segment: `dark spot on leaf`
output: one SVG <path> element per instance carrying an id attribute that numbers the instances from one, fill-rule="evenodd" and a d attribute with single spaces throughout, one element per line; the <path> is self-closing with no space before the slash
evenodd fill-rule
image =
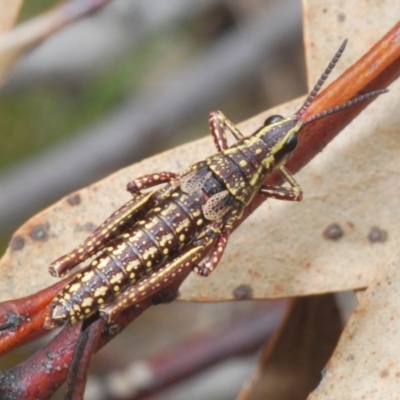
<path id="1" fill-rule="evenodd" d="M 339 22 L 343 22 L 347 19 L 346 18 L 345 14 L 341 13 L 340 12 L 337 16 Z"/>
<path id="2" fill-rule="evenodd" d="M 340 225 L 336 223 L 332 223 L 324 230 L 323 234 L 324 238 L 329 240 L 333 240 L 335 241 L 340 239 L 344 234 L 344 233 Z"/>
<path id="3" fill-rule="evenodd" d="M 84 225 L 84 230 L 91 233 L 95 231 L 97 227 L 96 225 L 90 222 L 89 222 Z"/>
<path id="4" fill-rule="evenodd" d="M 76 206 L 80 204 L 81 202 L 81 198 L 79 194 L 77 193 L 73 194 L 71 194 L 71 195 L 67 197 L 67 201 L 70 206 Z"/>
<path id="5" fill-rule="evenodd" d="M 386 242 L 388 235 L 386 231 L 379 228 L 380 227 L 373 226 L 375 227 L 372 227 L 368 235 L 368 240 L 372 243 L 376 243 L 380 242 L 381 243 Z"/>
<path id="6" fill-rule="evenodd" d="M 389 371 L 386 369 L 384 369 L 384 370 L 380 372 L 380 376 L 381 378 L 385 378 L 389 376 Z"/>
<path id="7" fill-rule="evenodd" d="M 234 299 L 241 300 L 251 299 L 253 295 L 253 293 L 252 288 L 248 285 L 243 284 L 243 285 L 238 286 L 233 292 Z"/>
<path id="8" fill-rule="evenodd" d="M 23 249 L 23 248 L 25 244 L 25 240 L 22 236 L 18 235 L 14 235 L 16 236 L 13 236 L 10 242 L 10 246 L 12 251 L 17 251 Z"/>
<path id="9" fill-rule="evenodd" d="M 29 235 L 33 240 L 38 241 L 46 242 L 48 239 L 48 235 L 49 225 L 47 224 L 41 224 L 34 227 L 29 234 Z"/>

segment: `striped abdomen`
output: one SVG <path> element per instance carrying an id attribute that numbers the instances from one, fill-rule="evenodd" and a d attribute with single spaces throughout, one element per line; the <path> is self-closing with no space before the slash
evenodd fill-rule
<path id="1" fill-rule="evenodd" d="M 126 230 L 120 235 L 81 273 L 76 276 L 56 297 L 53 301 L 51 318 L 55 321 L 63 322 L 68 320 L 73 324 L 89 316 L 114 299 L 129 286 L 135 284 L 138 280 L 147 275 L 177 255 L 181 249 L 191 243 L 207 223 L 202 212 L 202 206 L 207 201 L 207 196 L 202 190 L 186 195 L 179 187 L 167 198 L 163 200 L 147 213 L 144 218 Z"/>

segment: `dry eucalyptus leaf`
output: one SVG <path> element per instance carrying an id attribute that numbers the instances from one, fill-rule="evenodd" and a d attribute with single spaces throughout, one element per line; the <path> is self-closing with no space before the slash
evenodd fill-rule
<path id="1" fill-rule="evenodd" d="M 319 387 L 309 396 L 309 400 L 335 400 L 341 398 L 348 398 L 353 400 L 364 399 L 394 400 L 399 398 L 400 388 L 399 378 L 400 374 L 400 320 L 397 315 L 400 307 L 400 250 L 395 255 L 379 273 L 373 283 L 368 287 L 345 329 L 336 350 L 328 364 L 322 381 Z"/>
<path id="2" fill-rule="evenodd" d="M 261 399 L 265 400 L 304 399 L 316 387 L 320 380 L 322 370 L 336 345 L 342 330 L 342 323 L 333 293 L 323 295 L 294 299 L 293 304 L 280 328 L 264 348 L 258 364 L 251 377 L 238 396 L 238 400 L 252 400 Z"/>
<path id="3" fill-rule="evenodd" d="M 22 0 L 1 0 L 0 3 L 0 34 L 3 34 L 9 30 L 14 24 L 18 16 L 21 7 L 23 2 Z"/>
<path id="4" fill-rule="evenodd" d="M 400 3 L 396 0 L 390 0 L 386 2 L 375 0 L 364 2 L 359 0 L 353 1 L 340 0 L 334 2 L 327 0 L 303 0 L 303 9 L 304 40 L 305 44 L 308 69 L 308 81 L 309 87 L 313 86 L 326 64 L 324 60 L 329 58 L 333 48 L 346 38 L 349 40 L 346 50 L 332 76 L 338 76 L 357 59 L 393 26 L 399 21 L 400 11 Z"/>
<path id="5" fill-rule="evenodd" d="M 218 300 L 271 297 L 316 293 L 362 287 L 370 283 L 380 265 L 393 253 L 400 234 L 400 218 L 397 212 L 399 187 L 398 173 L 400 169 L 398 132 L 400 127 L 397 101 L 400 86 L 398 82 L 391 86 L 391 92 L 378 99 L 296 177 L 303 187 L 305 194 L 303 202 L 297 204 L 269 200 L 259 209 L 233 234 L 222 262 L 207 280 L 192 274 L 182 287 L 181 300 Z M 51 261 L 70 250 L 84 239 L 92 229 L 130 198 L 124 190 L 127 182 L 143 174 L 160 171 L 179 171 L 192 162 L 200 160 L 215 151 L 210 135 L 204 139 L 175 149 L 118 172 L 108 178 L 64 199 L 27 222 L 13 237 L 10 248 L 0 263 L 2 278 L 0 285 L 1 300 L 28 295 L 54 282 L 47 272 L 47 266 Z M 374 29 L 376 36 L 364 46 L 360 46 L 337 67 L 343 71 L 373 45 L 396 22 L 392 12 L 377 3 L 370 8 L 378 7 L 381 17 L 385 8 L 387 14 Z M 246 135 L 259 127 L 266 115 L 274 113 L 289 115 L 298 109 L 300 100 L 267 112 L 239 126 Z M 325 67 L 341 41 L 332 43 L 328 36 L 318 35 L 308 44 L 321 50 L 321 62 Z M 366 26 L 366 20 L 349 15 L 355 26 L 345 34 L 357 42 L 357 32 Z M 326 11 L 324 21 L 334 32 L 341 31 L 340 19 Z M 309 22 L 308 31 L 317 30 Z"/>

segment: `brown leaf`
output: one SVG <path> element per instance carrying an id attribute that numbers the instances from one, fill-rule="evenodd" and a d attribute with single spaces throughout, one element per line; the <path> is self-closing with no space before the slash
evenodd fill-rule
<path id="1" fill-rule="evenodd" d="M 327 366 L 324 378 L 318 388 L 310 395 L 309 400 L 325 400 L 343 398 L 344 394 L 350 399 L 395 399 L 399 398 L 400 354 L 400 343 L 398 339 L 400 334 L 400 320 L 397 315 L 400 305 L 400 251 L 398 251 L 385 267 L 381 269 L 375 280 L 364 293 L 361 300 L 346 327 L 335 352 Z"/>
<path id="2" fill-rule="evenodd" d="M 339 338 L 342 328 L 341 319 L 333 294 L 296 299 L 289 311 L 281 328 L 269 342 L 264 350 L 259 363 L 251 378 L 240 394 L 238 400 L 262 399 L 299 400 L 305 399 L 309 392 L 317 386 L 321 377 L 321 373 Z"/>

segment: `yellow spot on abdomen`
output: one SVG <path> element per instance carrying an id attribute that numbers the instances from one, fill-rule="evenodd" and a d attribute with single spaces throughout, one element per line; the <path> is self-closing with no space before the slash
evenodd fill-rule
<path id="1" fill-rule="evenodd" d="M 93 271 L 89 271 L 85 273 L 84 274 L 81 280 L 83 282 L 87 282 L 94 276 L 94 272 Z"/>
<path id="2" fill-rule="evenodd" d="M 84 301 L 82 303 L 82 307 L 91 307 L 93 303 L 93 298 L 89 298 L 91 297 L 84 299 Z"/>
<path id="3" fill-rule="evenodd" d="M 74 293 L 79 290 L 80 287 L 82 286 L 81 283 L 75 283 L 74 285 L 73 283 L 69 289 L 69 292 L 72 293 Z"/>
<path id="4" fill-rule="evenodd" d="M 101 297 L 105 295 L 108 289 L 107 286 L 100 286 L 102 287 L 97 288 L 94 293 L 94 296 L 97 297 Z"/>
<path id="5" fill-rule="evenodd" d="M 116 274 L 110 279 L 110 283 L 112 284 L 117 283 L 121 283 L 121 282 L 123 278 L 123 274 L 124 273 L 120 272 Z"/>

